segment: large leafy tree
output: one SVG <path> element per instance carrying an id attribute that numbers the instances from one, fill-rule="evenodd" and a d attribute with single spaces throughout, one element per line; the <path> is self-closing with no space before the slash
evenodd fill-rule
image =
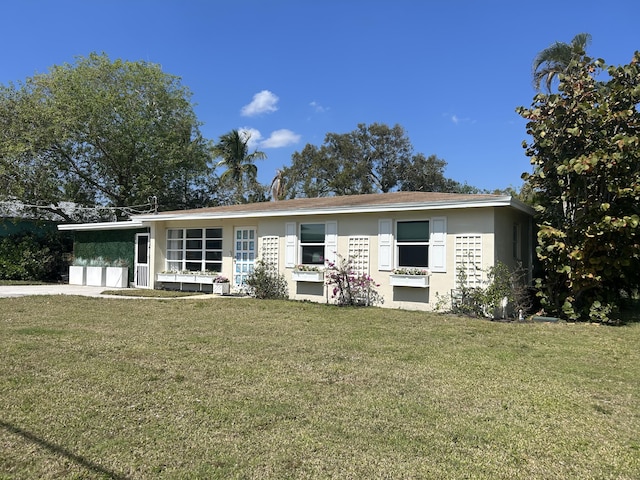
<path id="1" fill-rule="evenodd" d="M 446 162 L 433 156 L 426 157 L 422 154 L 413 154 L 413 147 L 403 128 L 399 124 L 392 127 L 382 124 L 375 123 L 370 125 L 359 124 L 356 130 L 344 134 L 328 133 L 320 147 L 308 144 L 299 152 L 293 153 L 291 166 L 283 169 L 281 176 L 285 186 L 285 195 L 290 198 L 301 196 L 310 197 L 375 193 L 383 193 L 395 190 L 457 191 L 459 184 L 444 177 L 443 173 Z"/>
<path id="2" fill-rule="evenodd" d="M 561 78 L 558 94 L 538 94 L 530 108 L 518 108 L 519 113 L 528 120 L 527 131 L 532 137 L 531 143 L 524 145 L 533 166 L 533 173 L 523 175 L 530 185 L 537 203 L 539 233 L 537 253 L 544 269 L 544 277 L 538 280 L 539 293 L 548 312 L 572 319 L 587 319 L 605 321 L 614 317 L 617 307 L 640 286 L 640 115 L 640 53 L 636 52 L 631 64 L 608 68 L 603 61 L 583 57 L 572 63 Z M 604 72 L 608 72 L 608 80 L 598 80 Z"/>
<path id="3" fill-rule="evenodd" d="M 421 152 L 411 157 L 411 161 L 406 164 L 402 170 L 399 183 L 401 191 L 419 191 L 451 193 L 479 193 L 479 189 L 475 187 L 460 183 L 444 176 L 444 172 L 447 162 L 434 155 L 425 157 Z"/>
<path id="4" fill-rule="evenodd" d="M 220 177 L 220 181 L 230 186 L 234 190 L 233 199 L 234 203 L 244 203 L 256 200 L 256 196 L 260 197 L 264 196 L 262 187 L 257 183 L 257 173 L 258 169 L 255 164 L 255 160 L 266 159 L 266 153 L 256 150 L 251 153 L 248 144 L 250 140 L 250 134 L 235 129 L 221 136 L 213 149 L 214 156 L 220 159 L 216 166 L 224 168 L 224 171 Z"/>
<path id="5" fill-rule="evenodd" d="M 359 124 L 356 130 L 344 134 L 328 133 L 322 146 L 317 147 L 308 143 L 301 152 L 293 153 L 291 166 L 283 169 L 282 175 L 285 180 L 287 196 L 291 197 L 300 196 L 314 197 L 319 196 L 359 194 L 378 192 L 388 192 L 397 186 L 401 169 L 410 160 L 412 149 L 411 144 L 402 127 L 398 125 L 392 127 L 375 123 L 370 125 Z"/>
<path id="6" fill-rule="evenodd" d="M 587 33 L 579 33 L 572 39 L 570 43 L 560 42 L 555 42 L 545 49 L 538 53 L 533 62 L 532 71 L 534 87 L 538 90 L 543 82 L 550 93 L 553 79 L 567 70 L 571 62 L 576 60 L 585 54 L 586 49 L 591 41 L 591 35 Z"/>
<path id="7" fill-rule="evenodd" d="M 179 78 L 162 72 L 160 66 L 145 62 L 111 61 L 106 54 L 92 54 L 87 57 L 78 57 L 75 63 L 52 67 L 48 73 L 36 75 L 17 85 L 0 86 L 0 179 L 5 195 L 32 204 L 48 204 L 61 215 L 66 216 L 57 206 L 62 202 L 69 201 L 84 206 L 127 206 L 147 203 L 150 197 L 156 196 L 162 208 L 180 208 L 200 205 L 205 200 L 201 189 L 206 183 L 201 179 L 208 174 L 209 144 L 201 135 L 188 89 L 181 85 Z"/>

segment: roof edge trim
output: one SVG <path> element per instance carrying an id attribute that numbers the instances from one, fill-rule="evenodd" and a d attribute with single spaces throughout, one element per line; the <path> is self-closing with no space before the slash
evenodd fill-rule
<path id="1" fill-rule="evenodd" d="M 129 221 L 117 222 L 103 222 L 95 223 L 73 224 L 60 224 L 57 228 L 61 231 L 81 231 L 104 230 L 133 229 L 140 228 L 144 228 L 142 221 L 136 220 L 127 220 Z"/>
<path id="2" fill-rule="evenodd" d="M 481 200 L 452 202 L 448 201 L 423 203 L 412 202 L 408 203 L 383 204 L 360 206 L 352 206 L 278 210 L 222 212 L 218 213 L 210 211 L 200 213 L 196 212 L 164 214 L 160 213 L 151 215 L 140 215 L 133 217 L 143 223 L 173 220 L 194 220 L 211 218 L 220 219 L 281 217 L 341 214 L 373 213 L 378 212 L 394 212 L 411 210 L 416 211 L 491 207 L 512 207 L 532 215 L 533 209 L 510 196 L 502 196 L 494 198 Z"/>

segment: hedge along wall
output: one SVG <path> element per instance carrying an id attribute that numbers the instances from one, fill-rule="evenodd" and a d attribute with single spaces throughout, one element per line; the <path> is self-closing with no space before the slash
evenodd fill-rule
<path id="1" fill-rule="evenodd" d="M 111 230 L 99 231 L 78 231 L 74 232 L 74 258 L 92 259 L 99 257 L 112 261 L 119 259 L 127 261 L 129 267 L 128 270 L 129 282 L 134 281 L 134 270 L 135 236 L 138 233 L 146 233 L 147 229 L 140 229 Z"/>

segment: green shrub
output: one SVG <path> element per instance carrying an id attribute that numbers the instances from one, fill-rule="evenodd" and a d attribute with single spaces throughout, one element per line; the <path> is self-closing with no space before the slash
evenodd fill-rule
<path id="1" fill-rule="evenodd" d="M 269 264 L 262 260 L 258 260 L 255 265 L 254 271 L 248 277 L 246 282 L 248 294 L 259 299 L 288 299 L 288 286 L 284 275 L 280 274 Z"/>
<path id="2" fill-rule="evenodd" d="M 48 233 L 42 236 L 31 233 L 22 233 L 0 238 L 0 280 L 30 280 L 49 281 L 58 280 L 65 266 L 64 257 L 65 253 L 68 249 L 64 237 L 56 233 Z"/>
<path id="3" fill-rule="evenodd" d="M 338 254 L 337 262 L 327 262 L 327 268 L 325 272 L 327 286 L 332 287 L 331 292 L 331 298 L 335 299 L 336 304 L 342 306 L 371 306 L 377 304 L 382 304 L 384 300 L 378 293 L 375 288 L 379 286 L 368 274 L 358 273 L 353 265 L 354 257 L 345 258 Z"/>
<path id="4" fill-rule="evenodd" d="M 489 268 L 485 271 L 486 279 L 483 286 L 469 286 L 465 269 L 461 268 L 458 273 L 456 289 L 452 292 L 451 297 L 436 295 L 436 311 L 447 311 L 446 305 L 451 305 L 450 312 L 458 314 L 481 317 L 496 318 L 511 316 L 519 317 L 530 311 L 532 305 L 529 287 L 527 283 L 527 273 L 521 266 L 513 270 L 499 261 L 498 264 Z"/>

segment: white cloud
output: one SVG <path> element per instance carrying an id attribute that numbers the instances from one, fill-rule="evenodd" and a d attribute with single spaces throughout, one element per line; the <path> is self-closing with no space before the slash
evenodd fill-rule
<path id="1" fill-rule="evenodd" d="M 254 128 L 247 127 L 243 127 L 238 129 L 239 132 L 243 139 L 249 138 L 247 145 L 250 151 L 251 151 L 257 148 L 260 141 L 262 137 L 260 131 Z"/>
<path id="2" fill-rule="evenodd" d="M 313 108 L 316 113 L 323 113 L 330 109 L 324 107 L 317 102 L 316 101 L 312 101 L 309 105 Z"/>
<path id="3" fill-rule="evenodd" d="M 279 148 L 284 147 L 295 144 L 300 140 L 301 136 L 287 129 L 281 129 L 272 132 L 270 137 L 260 143 L 260 147 L 265 148 Z"/>
<path id="4" fill-rule="evenodd" d="M 250 117 L 265 113 L 270 113 L 274 112 L 278 109 L 276 105 L 280 98 L 268 90 L 263 90 L 253 96 L 252 102 L 242 107 L 241 111 L 241 115 Z"/>
<path id="5" fill-rule="evenodd" d="M 446 113 L 444 113 L 443 116 L 445 118 L 455 125 L 466 124 L 474 124 L 477 122 L 476 121 L 468 117 L 461 117 L 456 114 Z"/>

